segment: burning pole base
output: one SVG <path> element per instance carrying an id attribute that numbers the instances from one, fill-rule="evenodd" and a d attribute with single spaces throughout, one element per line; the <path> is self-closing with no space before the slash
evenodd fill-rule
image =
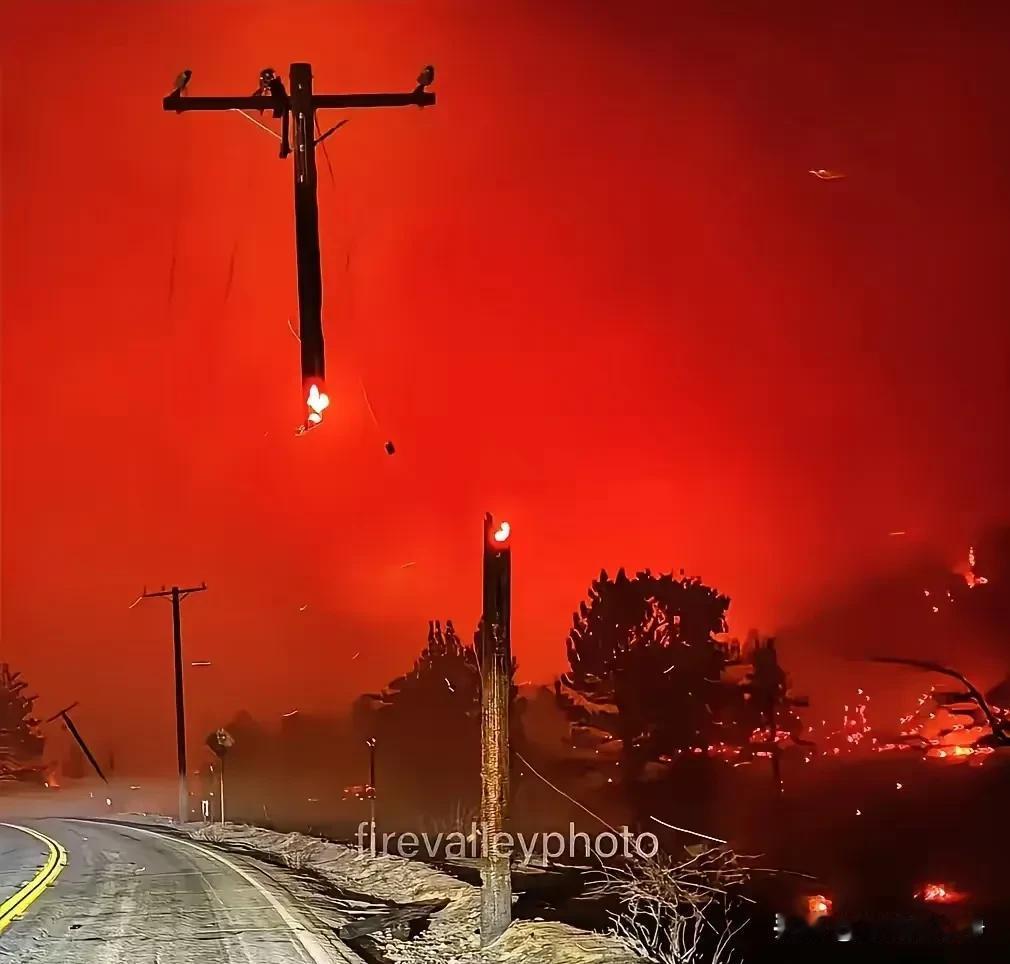
<path id="1" fill-rule="evenodd" d="M 480 943 L 485 947 L 503 935 L 511 922 L 511 888 L 510 861 L 512 840 L 505 830 L 509 801 L 509 706 L 512 664 L 510 638 L 511 574 L 510 525 L 504 521 L 497 527 L 489 513 L 484 517 L 483 604 L 479 636 L 481 687 L 481 769 L 482 877 Z"/>

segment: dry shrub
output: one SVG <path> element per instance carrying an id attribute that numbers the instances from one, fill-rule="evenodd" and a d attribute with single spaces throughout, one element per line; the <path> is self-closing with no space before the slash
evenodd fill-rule
<path id="1" fill-rule="evenodd" d="M 604 867 L 591 887 L 594 893 L 618 898 L 619 910 L 613 914 L 613 933 L 638 955 L 657 964 L 729 964 L 734 959 L 733 940 L 747 923 L 746 918 L 736 921 L 734 912 L 743 898 L 739 892 L 750 876 L 741 859 L 730 847 L 687 847 L 687 857 L 678 860 L 662 853 L 650 858 L 639 857 L 620 867 Z"/>

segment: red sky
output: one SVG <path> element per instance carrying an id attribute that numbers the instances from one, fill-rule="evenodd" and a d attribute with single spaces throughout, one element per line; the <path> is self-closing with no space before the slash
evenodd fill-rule
<path id="1" fill-rule="evenodd" d="M 990 3 L 903 4 L 504 2 L 79 3 L 3 4 L 3 449 L 2 658 L 15 662 L 43 695 L 42 711 L 79 698 L 82 725 L 133 763 L 172 760 L 169 606 L 153 600 L 128 611 L 140 588 L 206 580 L 211 591 L 185 602 L 186 657 L 214 660 L 187 681 L 194 739 L 242 706 L 270 719 L 291 708 L 331 710 L 403 671 L 423 644 L 428 617 L 450 617 L 468 634 L 478 617 L 481 513 L 490 508 L 514 524 L 515 648 L 523 678 L 546 679 L 562 669 L 569 617 L 599 567 L 685 568 L 733 596 L 732 629 L 774 631 L 923 546 L 951 554 L 978 525 L 1006 516 L 1008 365 L 1005 13 Z M 334 181 L 321 164 L 320 195 L 331 410 L 323 430 L 294 438 L 302 414 L 297 347 L 285 320 L 295 317 L 291 172 L 272 139 L 236 115 L 166 115 L 159 102 L 182 67 L 193 68 L 192 93 L 249 93 L 262 66 L 312 61 L 318 90 L 408 89 L 422 64 L 437 64 L 437 108 L 362 112 L 328 142 Z M 823 167 L 847 172 L 847 180 L 822 183 L 806 171 Z M 816 674 L 813 644 L 786 657 Z M 362 379 L 383 425 L 376 430 L 361 399 Z"/>

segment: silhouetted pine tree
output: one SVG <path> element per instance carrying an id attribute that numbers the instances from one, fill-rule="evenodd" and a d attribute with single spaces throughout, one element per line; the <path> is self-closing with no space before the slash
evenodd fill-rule
<path id="1" fill-rule="evenodd" d="M 391 682 L 380 696 L 383 707 L 380 712 L 412 715 L 417 712 L 433 713 L 440 717 L 449 716 L 464 719 L 479 715 L 480 693 L 480 677 L 474 649 L 464 645 L 456 633 L 450 619 L 443 630 L 439 621 L 429 621 L 428 644 L 417 658 L 411 671 Z"/>
<path id="2" fill-rule="evenodd" d="M 461 804 L 473 807 L 480 794 L 480 717 L 481 681 L 475 648 L 462 643 L 451 622 L 430 621 L 426 645 L 409 672 L 391 681 L 384 691 L 356 704 L 354 716 L 359 733 L 377 738 L 377 794 L 382 812 L 393 806 L 408 805 L 413 808 L 402 817 L 437 818 Z M 513 701 L 510 721 L 513 745 L 521 744 L 521 704 L 513 682 Z"/>
<path id="3" fill-rule="evenodd" d="M 0 665 L 0 781 L 44 782 L 45 769 L 41 758 L 45 740 L 38 732 L 39 721 L 33 716 L 33 706 L 37 697 L 25 695 L 27 684 L 18 672 L 11 672 L 8 664 L 4 663 Z"/>
<path id="4" fill-rule="evenodd" d="M 802 721 L 796 710 L 809 704 L 807 700 L 791 694 L 789 676 L 780 665 L 774 637 L 763 638 L 755 631 L 750 632 L 738 664 L 744 672 L 724 713 L 727 742 L 738 747 L 745 756 L 757 751 L 769 752 L 775 746 L 779 752 L 793 745 L 813 745 L 802 737 Z"/>
<path id="5" fill-rule="evenodd" d="M 730 599 L 695 578 L 642 571 L 630 579 L 622 568 L 612 580 L 604 570 L 589 590 L 589 603 L 581 603 L 566 643 L 570 670 L 556 683 L 556 696 L 574 726 L 576 739 L 595 747 L 617 740 L 624 781 L 637 779 L 646 763 L 721 739 L 715 710 L 725 698 L 721 674 L 727 657 L 714 636 L 726 630 L 725 616 Z"/>

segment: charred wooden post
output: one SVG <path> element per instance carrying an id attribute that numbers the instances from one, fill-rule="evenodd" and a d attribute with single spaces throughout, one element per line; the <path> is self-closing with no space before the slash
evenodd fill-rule
<path id="1" fill-rule="evenodd" d="M 491 943 L 505 931 L 511 920 L 510 848 L 502 838 L 508 814 L 509 785 L 509 705 L 511 674 L 510 618 L 511 580 L 510 525 L 504 521 L 497 527 L 489 513 L 484 518 L 483 603 L 479 649 L 482 690 L 481 715 L 482 762 L 481 783 L 482 879 L 480 937 L 482 947 Z"/>

